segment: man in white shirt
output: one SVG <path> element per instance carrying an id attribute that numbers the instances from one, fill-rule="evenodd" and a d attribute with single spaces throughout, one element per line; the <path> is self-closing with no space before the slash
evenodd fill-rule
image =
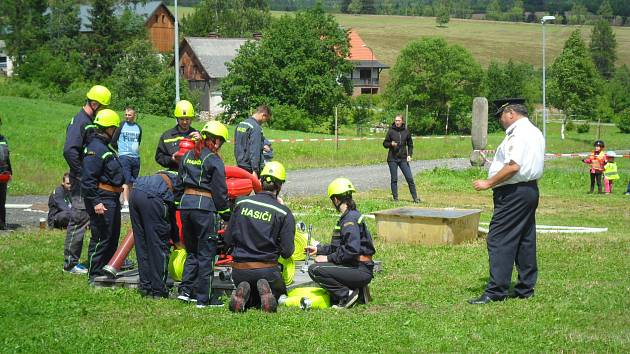
<path id="1" fill-rule="evenodd" d="M 529 121 L 523 99 L 502 99 L 494 102 L 498 109 L 495 114 L 506 131 L 506 136 L 498 148 L 489 170 L 488 179 L 473 181 L 473 187 L 478 191 L 493 188 L 494 211 L 487 239 L 490 269 L 489 281 L 483 294 L 479 297 L 468 301 L 471 304 L 486 304 L 493 301 L 502 301 L 509 297 L 526 299 L 534 295 L 534 288 L 537 278 L 535 212 L 538 205 L 539 195 L 537 180 L 542 177 L 544 161 L 545 142 L 540 130 Z M 510 286 L 512 270 L 515 264 L 518 272 L 518 280 L 514 287 L 514 293 L 509 295 L 508 290 Z"/>

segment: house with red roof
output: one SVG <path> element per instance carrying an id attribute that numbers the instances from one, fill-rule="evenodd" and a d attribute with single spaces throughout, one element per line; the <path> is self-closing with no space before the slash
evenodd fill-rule
<path id="1" fill-rule="evenodd" d="M 353 63 L 354 69 L 347 76 L 351 81 L 353 85 L 353 96 L 357 96 L 363 94 L 377 94 L 380 88 L 379 83 L 379 79 L 381 71 L 390 67 L 385 64 L 379 62 L 373 51 L 360 37 L 356 30 L 350 28 L 349 33 L 349 55 L 347 59 Z"/>

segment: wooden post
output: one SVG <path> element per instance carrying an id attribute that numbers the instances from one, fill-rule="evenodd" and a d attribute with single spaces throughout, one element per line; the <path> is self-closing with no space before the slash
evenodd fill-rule
<path id="1" fill-rule="evenodd" d="M 336 150 L 340 149 L 339 148 L 338 131 L 338 106 L 336 106 L 335 109 L 335 132 Z"/>

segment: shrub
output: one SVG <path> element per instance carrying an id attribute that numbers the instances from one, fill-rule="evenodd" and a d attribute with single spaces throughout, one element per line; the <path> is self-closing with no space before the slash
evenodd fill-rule
<path id="1" fill-rule="evenodd" d="M 291 105 L 276 105 L 272 107 L 272 118 L 269 122 L 271 128 L 277 129 L 290 130 L 308 131 L 313 127 L 313 122 L 306 111 Z"/>
<path id="2" fill-rule="evenodd" d="M 575 128 L 575 124 L 572 120 L 568 120 L 568 122 L 567 122 L 565 127 L 566 131 L 573 131 Z"/>
<path id="3" fill-rule="evenodd" d="M 627 108 L 616 117 L 616 124 L 619 129 L 624 133 L 630 133 L 630 108 Z"/>
<path id="4" fill-rule="evenodd" d="M 590 125 L 588 121 L 585 121 L 585 122 L 577 126 L 577 133 L 588 133 L 590 130 Z"/>
<path id="5" fill-rule="evenodd" d="M 27 98 L 32 99 L 45 99 L 49 97 L 49 95 L 47 91 L 43 89 L 37 84 L 33 83 L 29 83 L 12 79 L 0 82 L 0 96 L 14 96 Z"/>

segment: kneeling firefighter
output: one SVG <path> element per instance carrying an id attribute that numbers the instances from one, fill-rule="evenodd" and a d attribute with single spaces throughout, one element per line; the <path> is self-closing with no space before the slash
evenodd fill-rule
<path id="1" fill-rule="evenodd" d="M 356 191 L 351 181 L 345 178 L 337 178 L 329 184 L 327 192 L 334 206 L 341 214 L 333 233 L 331 244 L 320 244 L 316 246 L 306 246 L 307 251 L 312 255 L 316 255 L 315 263 L 309 267 L 308 272 L 311 279 L 330 292 L 332 301 L 337 308 L 348 308 L 354 305 L 359 297 L 360 290 L 368 285 L 372 281 L 374 264 L 372 258 L 375 252 L 371 235 L 361 215 L 357 209 L 351 193 Z"/>
<path id="2" fill-rule="evenodd" d="M 286 178 L 286 171 L 281 163 L 273 161 L 265 165 L 260 175 L 262 182 L 262 192 L 237 200 L 235 208 L 224 236 L 224 241 L 228 247 L 232 247 L 233 265 L 232 277 L 237 288 L 232 294 L 229 307 L 232 312 L 242 312 L 251 307 L 261 307 L 264 312 L 275 312 L 277 308 L 277 300 L 281 295 L 286 294 L 286 287 L 282 277 L 278 261 L 278 257 L 290 258 L 294 251 L 295 223 L 291 210 L 279 202 L 278 195 Z"/>
<path id="3" fill-rule="evenodd" d="M 175 188 L 175 199 L 179 203 L 184 241 L 187 254 L 180 286 L 178 300 L 196 302 L 199 309 L 208 306 L 222 306 L 221 301 L 215 297 L 210 298 L 211 280 L 213 273 L 214 260 L 217 250 L 219 221 L 218 216 L 229 221 L 230 213 L 228 206 L 227 188 L 224 163 L 218 154 L 219 150 L 228 138 L 228 130 L 223 124 L 217 121 L 209 121 L 201 131 L 201 139 L 196 142 L 193 150 L 187 152 L 179 161 L 179 171 Z"/>
<path id="4" fill-rule="evenodd" d="M 120 118 L 114 110 L 104 109 L 98 112 L 94 120 L 96 127 L 94 134 L 86 146 L 82 169 L 81 190 L 90 220 L 91 237 L 88 249 L 88 281 L 92 283 L 95 277 L 103 274 L 102 269 L 113 256 L 118 246 L 121 223 L 121 208 L 119 199 L 124 179 L 122 167 L 118 159 L 117 153 L 109 144 L 112 136 L 120 124 Z"/>
<path id="5" fill-rule="evenodd" d="M 175 218 L 175 209 L 173 187 L 176 182 L 177 173 L 172 171 L 160 171 L 153 175 L 139 177 L 133 185 L 130 201 L 130 215 L 133 232 L 138 263 L 139 279 L 139 292 L 144 296 L 168 298 L 166 283 L 169 255 L 169 238 L 175 244 L 179 243 L 178 230 Z"/>

